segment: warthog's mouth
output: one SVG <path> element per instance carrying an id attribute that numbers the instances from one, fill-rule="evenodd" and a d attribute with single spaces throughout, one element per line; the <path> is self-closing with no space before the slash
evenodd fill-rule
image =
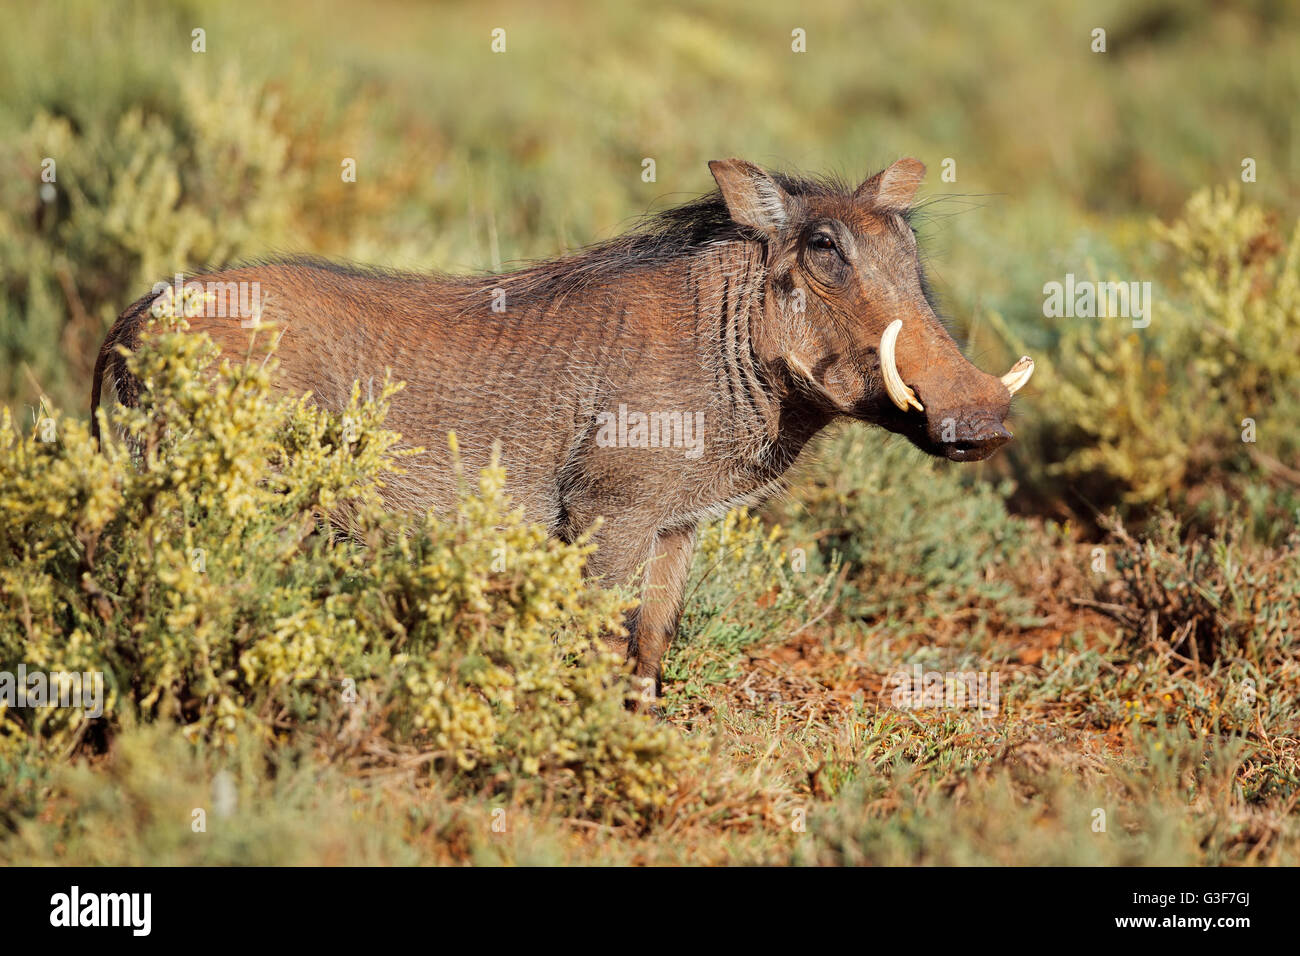
<path id="1" fill-rule="evenodd" d="M 939 453 L 954 462 L 969 462 L 987 459 L 1014 436 L 1004 427 L 999 425 L 996 431 L 991 431 L 985 435 L 974 439 L 954 442 L 941 445 Z"/>

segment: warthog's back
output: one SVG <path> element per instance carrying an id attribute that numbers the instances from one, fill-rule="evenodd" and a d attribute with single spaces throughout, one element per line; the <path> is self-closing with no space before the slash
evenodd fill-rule
<path id="1" fill-rule="evenodd" d="M 456 431 L 463 461 L 471 471 L 488 463 L 494 444 L 499 444 L 511 491 L 530 517 L 565 535 L 582 530 L 566 527 L 567 499 L 579 488 L 625 499 L 646 498 L 658 508 L 699 498 L 681 493 L 684 484 L 715 484 L 717 463 L 703 458 L 704 429 L 711 423 L 718 438 L 717 397 L 710 388 L 715 363 L 696 334 L 692 301 L 672 291 L 652 295 L 653 269 L 616 282 L 598 279 L 559 299 L 538 292 L 534 275 L 460 279 L 381 272 L 309 260 L 242 267 L 186 279 L 211 293 L 200 314 L 188 319 L 192 331 L 206 333 L 230 360 L 246 356 L 254 325 L 266 325 L 259 335 L 277 335 L 278 387 L 295 394 L 310 391 L 321 406 L 337 411 L 346 405 L 355 381 L 368 388 L 389 373 L 406 386 L 395 398 L 388 422 L 409 446 L 422 446 L 426 453 L 403 462 L 408 475 L 392 481 L 385 494 L 395 506 L 447 508 L 456 488 L 449 467 L 448 431 Z M 608 454 L 628 449 L 628 418 L 635 432 L 639 415 L 664 433 L 663 445 L 679 447 L 673 456 Z M 152 296 L 128 310 L 109 339 L 132 347 Z M 600 442 L 602 424 L 614 441 Z"/>

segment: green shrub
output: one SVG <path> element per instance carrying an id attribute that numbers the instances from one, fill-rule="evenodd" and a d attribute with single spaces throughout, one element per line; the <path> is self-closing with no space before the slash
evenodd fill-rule
<path id="1" fill-rule="evenodd" d="M 1004 500 L 1012 489 L 1011 484 L 968 483 L 959 466 L 929 458 L 907 444 L 860 426 L 848 426 L 832 435 L 818 453 L 834 464 L 802 479 L 796 496 L 777 508 L 791 526 L 790 541 L 820 552 L 840 555 L 847 568 L 850 589 L 842 605 L 848 614 L 875 619 L 901 614 L 917 618 L 943 614 L 981 600 L 1005 605 L 1012 614 L 1025 610 L 1024 603 L 1013 599 L 1011 586 L 996 579 L 994 571 L 1015 556 L 1027 541 L 1025 524 L 1007 513 Z"/>
<path id="2" fill-rule="evenodd" d="M 32 382 L 18 377 L 25 364 L 42 388 L 64 400 L 83 400 L 84 393 L 72 383 L 85 380 L 105 328 L 131 301 L 174 273 L 286 246 L 292 237 L 291 212 L 302 189 L 303 175 L 289 164 L 289 139 L 276 123 L 280 106 L 271 94 L 248 85 L 232 67 L 211 83 L 193 71 L 178 71 L 179 115 L 162 114 L 139 106 L 83 124 L 44 109 L 38 111 L 0 162 L 0 340 L 0 395 L 28 391 Z M 54 160 L 52 184 L 41 180 L 44 159 Z"/>
<path id="3" fill-rule="evenodd" d="M 836 556 L 825 562 L 816 551 L 809 555 L 805 548 L 789 547 L 783 527 L 765 524 L 758 515 L 740 508 L 729 513 L 721 520 L 700 526 L 679 631 L 665 665 L 665 678 L 687 682 L 682 692 L 688 695 L 705 685 L 732 679 L 747 652 L 765 643 L 787 638 L 825 617 L 834 606 L 837 596 L 835 585 L 840 569 Z"/>
<path id="4" fill-rule="evenodd" d="M 1300 336 L 1300 231 L 1285 243 L 1260 207 L 1245 203 L 1237 187 L 1195 194 L 1176 223 L 1154 227 L 1174 255 L 1182 274 L 1166 295 L 1158 295 L 1150 327 L 1141 330 L 1120 319 L 1069 320 L 1054 359 L 1046 362 L 1042 381 L 1051 382 L 1052 398 L 1042 409 L 1046 432 L 1039 445 L 1056 453 L 1047 473 L 1057 482 L 1069 481 L 1090 505 L 1102 509 L 1118 502 L 1143 515 L 1162 502 L 1175 505 L 1205 525 L 1227 511 L 1234 499 L 1246 500 L 1254 531 L 1271 541 L 1285 537 L 1299 499 L 1291 466 L 1300 450 L 1300 394 L 1294 386 L 1300 375 L 1300 355 L 1293 345 Z"/>
<path id="5" fill-rule="evenodd" d="M 56 416 L 54 442 L 45 423 L 18 438 L 6 410 L 0 432 L 0 666 L 104 673 L 108 694 L 103 720 L 87 720 L 79 708 L 0 711 L 0 751 L 98 749 L 124 726 L 163 719 L 182 723 L 190 737 L 220 746 L 240 734 L 337 733 L 351 722 L 373 726 L 394 751 L 409 749 L 453 786 L 491 791 L 541 788 L 585 814 L 631 819 L 665 803 L 700 752 L 670 728 L 625 712 L 628 688 L 622 662 L 599 649 L 598 635 L 619 630 L 629 602 L 618 594 L 587 587 L 581 575 L 590 543 L 559 544 L 510 508 L 500 467 L 484 469 L 474 489 L 463 475 L 459 511 L 450 517 L 389 515 L 379 504 L 379 484 L 399 466 L 398 435 L 381 427 L 394 384 L 363 401 L 357 387 L 341 416 L 274 395 L 269 384 L 274 365 L 259 360 L 213 368 L 213 347 L 206 337 L 159 328 L 129 362 L 147 385 L 140 406 L 117 417 L 131 454 L 110 444 L 98 455 L 82 423 Z M 347 527 L 347 536 L 331 531 L 326 516 Z"/>

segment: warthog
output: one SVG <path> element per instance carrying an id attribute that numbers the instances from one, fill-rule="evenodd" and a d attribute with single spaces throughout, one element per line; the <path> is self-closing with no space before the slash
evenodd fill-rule
<path id="1" fill-rule="evenodd" d="M 509 489 L 526 514 L 563 540 L 574 540 L 602 516 L 588 573 L 603 582 L 639 585 L 643 599 L 616 644 L 634 663 L 635 673 L 658 689 L 661 661 L 678 624 L 697 523 L 771 496 L 808 441 L 834 419 L 847 416 L 899 433 L 927 452 L 956 461 L 984 460 L 1012 436 L 1003 425 L 1013 396 L 1033 371 L 1026 357 L 1000 380 L 970 365 L 935 315 L 908 217 L 925 166 L 904 158 L 852 189 L 824 180 L 772 174 L 738 158 L 709 163 L 719 190 L 650 218 L 629 234 L 509 274 L 461 277 L 405 274 L 304 259 L 249 265 L 191 279 L 207 288 L 255 288 L 262 316 L 281 329 L 279 385 L 337 411 L 347 402 L 353 382 L 382 378 L 388 368 L 408 386 L 395 398 L 389 421 L 408 443 L 426 448 L 384 492 L 393 508 L 448 510 L 455 492 L 446 433 L 455 430 L 466 467 L 482 467 L 499 441 Z M 126 375 L 122 350 L 137 347 L 152 295 L 123 312 L 101 348 L 94 375 L 92 409 L 98 405 L 105 371 L 112 377 L 120 402 L 133 403 L 141 386 Z M 189 322 L 234 359 L 247 354 L 249 324 L 212 305 Z"/>

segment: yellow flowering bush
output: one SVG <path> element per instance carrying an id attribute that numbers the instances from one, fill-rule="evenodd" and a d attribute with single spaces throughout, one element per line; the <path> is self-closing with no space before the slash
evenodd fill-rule
<path id="1" fill-rule="evenodd" d="M 591 543 L 557 543 L 510 506 L 502 468 L 488 467 L 473 484 L 464 474 L 455 515 L 395 516 L 380 506 L 380 483 L 400 469 L 399 435 L 382 427 L 395 384 L 364 400 L 358 387 L 340 415 L 273 391 L 274 359 L 218 364 L 208 338 L 184 331 L 183 307 L 160 311 L 130 366 L 146 385 L 138 408 L 119 410 L 113 426 L 126 439 L 97 450 L 84 424 L 55 415 L 21 435 L 6 412 L 0 420 L 0 667 L 104 673 L 104 717 L 91 720 L 81 707 L 0 709 L 0 755 L 102 748 L 123 726 L 166 719 L 180 723 L 191 739 L 225 747 L 250 730 L 268 738 L 332 731 L 347 720 L 368 722 L 395 753 L 409 751 L 450 786 L 481 793 L 537 787 L 579 812 L 605 817 L 633 818 L 664 804 L 700 751 L 671 728 L 626 711 L 629 686 L 623 664 L 604 650 L 599 635 L 619 631 L 630 602 L 621 594 L 588 587 L 582 576 Z"/>
<path id="2" fill-rule="evenodd" d="M 1235 500 L 1244 500 L 1262 536 L 1278 541 L 1292 525 L 1297 504 L 1293 464 L 1300 452 L 1300 391 L 1295 386 L 1300 372 L 1300 229 L 1287 239 L 1277 231 L 1274 217 L 1242 199 L 1239 185 L 1194 194 L 1175 223 L 1154 225 L 1155 234 L 1176 257 L 1180 273 L 1167 294 L 1158 296 L 1150 327 L 1135 330 L 1125 321 L 1074 322 L 1063 330 L 1055 361 L 1044 370 L 1053 387 L 1053 401 L 1042 406 L 1046 422 L 1045 447 L 1064 451 L 1048 474 L 1071 481 L 1092 503 L 1121 502 L 1145 510 L 1169 501 L 1188 506 L 1207 526 Z"/>

